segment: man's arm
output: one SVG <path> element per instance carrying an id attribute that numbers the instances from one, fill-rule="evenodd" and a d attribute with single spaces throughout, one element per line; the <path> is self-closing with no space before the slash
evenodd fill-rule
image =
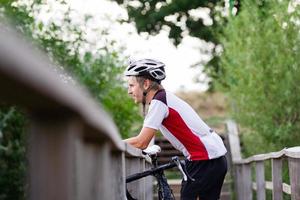
<path id="1" fill-rule="evenodd" d="M 129 138 L 124 140 L 124 142 L 128 143 L 133 146 L 140 149 L 144 149 L 147 148 L 152 138 L 154 137 L 157 130 L 151 128 L 145 127 L 143 127 L 141 131 L 137 136 Z"/>

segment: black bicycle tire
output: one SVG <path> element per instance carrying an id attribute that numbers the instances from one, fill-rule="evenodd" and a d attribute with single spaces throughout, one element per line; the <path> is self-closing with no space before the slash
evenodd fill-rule
<path id="1" fill-rule="evenodd" d="M 127 200 L 138 200 L 134 198 L 133 198 L 127 189 L 126 190 L 126 194 Z"/>
<path id="2" fill-rule="evenodd" d="M 159 189 L 158 190 L 158 196 L 159 200 L 175 200 L 172 190 L 170 187 L 164 174 L 163 173 L 161 174 L 157 174 L 156 177 L 158 184 Z"/>

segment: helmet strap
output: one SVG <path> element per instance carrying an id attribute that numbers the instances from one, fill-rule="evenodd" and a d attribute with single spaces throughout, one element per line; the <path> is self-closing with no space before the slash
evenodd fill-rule
<path id="1" fill-rule="evenodd" d="M 143 115 L 145 118 L 146 114 L 146 98 L 149 91 L 153 88 L 154 84 L 153 81 L 149 88 L 143 91 L 143 97 L 142 101 L 143 107 Z"/>
<path id="2" fill-rule="evenodd" d="M 145 118 L 146 114 L 146 99 L 147 93 L 145 90 L 143 93 L 142 105 L 143 103 L 143 115 Z"/>

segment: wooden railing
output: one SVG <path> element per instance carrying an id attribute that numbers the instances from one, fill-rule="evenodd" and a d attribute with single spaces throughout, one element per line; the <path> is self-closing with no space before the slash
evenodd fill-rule
<path id="1" fill-rule="evenodd" d="M 228 133 L 228 138 L 229 138 L 232 166 L 232 172 L 234 179 L 236 196 L 238 200 L 253 200 L 253 190 L 256 190 L 256 198 L 259 200 L 266 200 L 266 189 L 272 191 L 272 200 L 283 200 L 283 193 L 289 194 L 292 200 L 300 200 L 300 147 L 287 148 L 277 152 L 255 155 L 246 159 L 242 159 L 241 157 L 237 125 L 232 121 L 227 121 Z M 283 167 L 283 161 L 287 159 L 288 165 L 289 177 L 290 183 L 283 183 L 282 175 Z M 271 159 L 272 176 L 272 180 L 270 181 L 265 180 L 265 169 L 264 164 Z M 252 174 L 252 168 L 254 168 L 256 173 Z M 252 177 L 255 177 L 255 182 L 252 182 Z"/>
<path id="2" fill-rule="evenodd" d="M 51 200 L 56 199 L 69 200 L 94 199 L 113 200 L 126 199 L 125 192 L 125 178 L 127 174 L 140 171 L 148 168 L 148 164 L 142 156 L 141 151 L 125 144 L 121 139 L 115 125 L 108 114 L 94 101 L 84 89 L 78 87 L 74 84 L 68 84 L 61 80 L 59 73 L 54 70 L 48 58 L 31 46 L 12 30 L 6 26 L 0 24 L 0 104 L 17 105 L 24 109 L 28 115 L 29 123 L 28 152 L 29 168 L 28 166 L 29 198 L 35 200 Z M 152 199 L 152 178 L 147 178 L 127 186 L 133 195 L 142 199 Z"/>

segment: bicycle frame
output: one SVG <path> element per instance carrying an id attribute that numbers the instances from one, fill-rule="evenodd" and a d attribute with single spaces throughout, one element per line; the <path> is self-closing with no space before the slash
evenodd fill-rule
<path id="1" fill-rule="evenodd" d="M 126 183 L 130 183 L 131 182 L 142 178 L 147 176 L 152 175 L 158 174 L 158 173 L 167 169 L 170 169 L 177 166 L 176 165 L 175 163 L 168 163 L 157 167 L 152 168 L 143 172 L 138 173 L 131 175 L 127 176 L 126 179 Z"/>
<path id="2" fill-rule="evenodd" d="M 126 183 L 130 183 L 131 182 L 142 178 L 151 175 L 155 177 L 157 181 L 158 189 L 158 198 L 161 200 L 173 200 L 175 199 L 171 189 L 164 174 L 164 170 L 173 168 L 177 166 L 177 164 L 173 161 L 169 163 L 162 165 L 158 166 L 157 157 L 157 155 L 153 155 L 151 156 L 153 168 L 150 169 L 143 172 L 137 173 L 126 177 Z M 130 194 L 127 190 L 126 194 L 128 199 L 131 200 L 135 200 Z M 181 161 L 182 165 L 185 162 Z"/>

